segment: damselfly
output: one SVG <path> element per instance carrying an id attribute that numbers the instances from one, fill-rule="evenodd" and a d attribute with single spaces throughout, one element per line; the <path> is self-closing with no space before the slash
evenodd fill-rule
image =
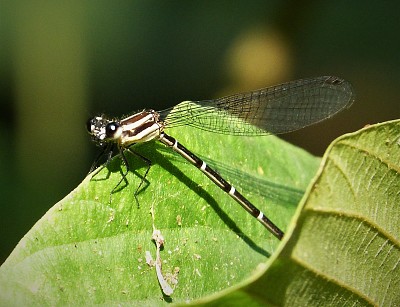
<path id="1" fill-rule="evenodd" d="M 345 80 L 331 76 L 303 79 L 257 90 L 233 95 L 213 100 L 194 101 L 189 104 L 180 104 L 173 108 L 157 112 L 151 109 L 147 109 L 121 119 L 111 119 L 104 116 L 99 116 L 89 119 L 87 123 L 87 128 L 95 143 L 104 148 L 103 154 L 108 154 L 108 162 L 116 147 L 126 167 L 122 180 L 130 170 L 125 154 L 125 150 L 131 150 L 131 146 L 139 143 L 157 140 L 171 148 L 192 164 L 198 168 L 218 186 L 227 193 L 276 237 L 281 240 L 284 233 L 254 205 L 201 159 L 181 144 L 174 138 L 163 132 L 167 128 L 187 125 L 200 129 L 223 134 L 255 136 L 290 132 L 327 119 L 352 104 L 354 97 L 352 86 Z M 145 161 L 150 165 L 150 160 L 142 156 Z"/>

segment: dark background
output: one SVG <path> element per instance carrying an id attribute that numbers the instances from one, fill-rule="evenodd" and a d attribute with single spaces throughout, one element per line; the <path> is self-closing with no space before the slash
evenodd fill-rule
<path id="1" fill-rule="evenodd" d="M 117 116 L 145 108 L 161 109 L 173 106 L 182 100 L 198 100 L 261 87 L 300 78 L 323 75 L 337 75 L 352 82 L 358 96 L 353 107 L 327 122 L 283 137 L 317 155 L 322 155 L 329 143 L 339 135 L 357 130 L 367 124 L 371 124 L 400 117 L 398 94 L 400 83 L 400 1 L 250 1 L 0 1 L 0 208 L 0 264 L 4 261 L 19 240 L 48 209 L 77 186 L 86 175 L 95 155 L 95 149 L 86 132 L 85 124 L 88 117 L 103 112 Z"/>

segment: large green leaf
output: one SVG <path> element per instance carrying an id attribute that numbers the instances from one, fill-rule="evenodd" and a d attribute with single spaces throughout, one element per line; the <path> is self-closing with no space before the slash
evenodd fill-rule
<path id="1" fill-rule="evenodd" d="M 266 262 L 280 242 L 233 200 L 199 171 L 170 149 L 156 141 L 136 146 L 134 150 L 151 159 L 153 164 L 135 199 L 134 194 L 139 185 L 146 170 L 146 164 L 134 154 L 127 154 L 132 171 L 110 197 L 110 193 L 121 179 L 121 160 L 117 158 L 92 178 L 88 177 L 70 194 L 48 211 L 21 241 L 1 268 L 0 275 L 1 300 L 16 305 L 70 304 L 79 301 L 104 304 L 135 303 L 153 305 L 162 301 L 183 302 L 211 294 L 236 284 L 253 274 L 259 264 Z M 169 129 L 168 132 L 189 148 L 203 157 L 229 180 L 278 225 L 285 230 L 308 184 L 317 170 L 320 160 L 297 148 L 273 136 L 251 138 L 220 135 L 185 127 L 177 129 Z M 154 207 L 155 227 L 160 229 L 166 240 L 164 249 L 161 253 L 164 274 L 173 273 L 179 266 L 178 283 L 171 298 L 163 296 L 157 280 L 154 268 L 149 268 L 145 261 L 145 252 L 150 251 L 155 259 L 155 245 L 151 240 L 153 224 L 150 208 Z"/>

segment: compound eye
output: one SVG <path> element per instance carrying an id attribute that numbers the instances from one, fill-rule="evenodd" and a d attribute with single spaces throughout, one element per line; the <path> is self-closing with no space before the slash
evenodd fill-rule
<path id="1" fill-rule="evenodd" d="M 90 133 L 92 132 L 92 128 L 94 124 L 94 118 L 90 118 L 86 123 L 86 127 L 88 132 Z"/>
<path id="2" fill-rule="evenodd" d="M 105 129 L 106 133 L 106 137 L 109 138 L 113 138 L 114 136 L 114 135 L 120 126 L 119 124 L 115 122 L 110 122 L 112 123 L 107 124 Z"/>

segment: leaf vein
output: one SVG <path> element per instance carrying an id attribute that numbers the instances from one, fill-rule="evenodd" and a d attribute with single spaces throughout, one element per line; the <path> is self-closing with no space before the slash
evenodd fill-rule
<path id="1" fill-rule="evenodd" d="M 383 228 L 378 225 L 374 221 L 363 215 L 357 214 L 352 211 L 343 211 L 342 209 L 336 210 L 330 208 L 328 209 L 321 207 L 305 207 L 303 211 L 306 211 L 324 214 L 329 214 L 341 218 L 352 218 L 358 220 L 362 223 L 365 223 L 371 228 L 377 229 L 377 231 L 390 241 L 395 246 L 400 249 L 400 242 Z"/>
<path id="2" fill-rule="evenodd" d="M 348 142 L 344 140 L 342 140 L 336 145 L 342 145 L 358 151 L 370 157 L 372 157 L 384 164 L 390 169 L 391 169 L 395 170 L 399 175 L 400 173 L 400 169 L 399 165 L 395 164 L 393 164 L 387 160 L 382 158 L 383 154 L 379 154 L 370 150 L 373 148 L 362 148 L 364 147 L 354 145 L 354 143 Z"/>

